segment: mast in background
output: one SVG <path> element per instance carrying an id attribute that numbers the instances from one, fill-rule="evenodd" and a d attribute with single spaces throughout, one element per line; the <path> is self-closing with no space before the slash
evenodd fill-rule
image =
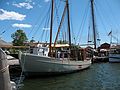
<path id="1" fill-rule="evenodd" d="M 65 4 L 64 12 L 63 10 L 62 18 L 60 22 L 60 24 L 58 28 L 57 34 L 54 42 L 54 48 L 57 41 L 60 30 L 64 19 L 67 8 Z M 66 39 L 65 38 L 65 40 L 66 40 Z"/>
<path id="2" fill-rule="evenodd" d="M 95 22 L 94 9 L 94 0 L 91 0 L 91 8 L 92 20 L 93 33 L 94 37 L 94 49 L 96 49 L 96 35 Z"/>
<path id="3" fill-rule="evenodd" d="M 50 38 L 49 51 L 49 56 L 51 56 L 51 52 L 52 46 L 51 48 L 52 40 L 52 32 L 53 24 L 53 20 L 54 10 L 53 12 L 54 8 L 54 0 L 52 0 L 52 4 L 51 7 L 52 5 L 51 13 L 51 17 L 50 30 Z"/>
<path id="4" fill-rule="evenodd" d="M 68 27 L 69 39 L 69 46 L 71 50 L 71 37 L 70 24 L 70 17 L 69 12 L 70 14 L 69 9 L 69 5 L 68 0 L 66 0 L 67 11 L 68 23 Z"/>

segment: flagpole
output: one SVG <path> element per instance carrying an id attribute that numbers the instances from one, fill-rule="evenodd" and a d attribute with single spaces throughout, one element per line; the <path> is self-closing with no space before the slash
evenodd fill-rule
<path id="1" fill-rule="evenodd" d="M 110 46 L 112 43 L 112 31 L 111 29 L 111 33 L 110 42 Z"/>

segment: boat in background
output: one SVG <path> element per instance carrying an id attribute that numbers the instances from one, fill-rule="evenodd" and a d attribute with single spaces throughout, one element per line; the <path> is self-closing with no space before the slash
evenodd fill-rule
<path id="1" fill-rule="evenodd" d="M 110 45 L 109 58 L 109 62 L 117 63 L 120 62 L 120 46 L 118 37 L 117 37 L 114 35 L 112 30 L 111 30 L 108 35 L 109 37 L 110 35 Z M 115 40 L 117 41 L 113 41 L 113 39 Z"/>
<path id="2" fill-rule="evenodd" d="M 116 62 L 114 63 L 120 62 L 120 45 L 116 44 L 115 44 L 110 47 L 109 58 L 109 62 Z"/>

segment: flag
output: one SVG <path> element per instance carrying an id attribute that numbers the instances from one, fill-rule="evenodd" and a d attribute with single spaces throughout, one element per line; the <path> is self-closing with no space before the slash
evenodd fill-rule
<path id="1" fill-rule="evenodd" d="M 109 37 L 112 33 L 112 32 L 111 30 L 108 34 Z"/>

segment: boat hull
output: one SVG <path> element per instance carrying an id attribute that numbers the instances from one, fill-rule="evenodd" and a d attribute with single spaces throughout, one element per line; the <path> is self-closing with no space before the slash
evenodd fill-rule
<path id="1" fill-rule="evenodd" d="M 109 62 L 118 63 L 119 62 L 120 64 L 120 54 L 109 54 Z"/>
<path id="2" fill-rule="evenodd" d="M 75 61 L 65 60 L 59 59 L 48 57 L 41 56 L 30 54 L 21 54 L 21 57 L 20 62 L 23 72 L 27 74 L 25 75 L 38 75 L 36 74 L 44 75 L 61 74 L 66 73 L 70 73 L 81 70 L 88 68 L 91 64 L 91 60 L 87 61 Z"/>

